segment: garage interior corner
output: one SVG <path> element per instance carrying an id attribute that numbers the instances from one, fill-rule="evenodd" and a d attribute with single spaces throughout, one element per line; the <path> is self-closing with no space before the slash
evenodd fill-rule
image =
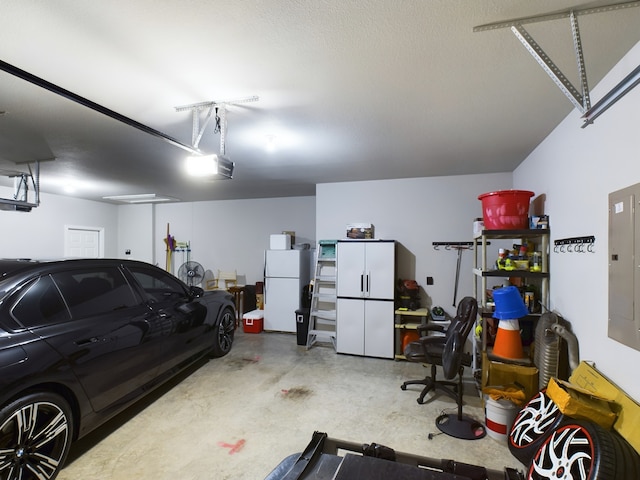
<path id="1" fill-rule="evenodd" d="M 317 345 L 310 349 L 297 345 L 295 335 L 280 333 L 248 334 L 239 329 L 232 350 L 227 356 L 198 364 L 72 446 L 66 466 L 58 476 L 59 480 L 126 479 L 185 480 L 263 479 L 286 457 L 304 449 L 315 431 L 325 432 L 331 437 L 354 442 L 382 444 L 398 451 L 435 458 L 444 458 L 500 470 L 506 466 L 522 470 L 523 466 L 511 455 L 506 445 L 489 436 L 475 441 L 461 440 L 439 433 L 434 421 L 442 412 L 453 413 L 457 411 L 455 400 L 439 394 L 422 406 L 416 403 L 421 386 L 413 386 L 402 392 L 400 386 L 404 380 L 424 377 L 428 370 L 419 364 L 336 354 L 331 346 Z M 471 378 L 465 377 L 464 413 L 480 420 L 485 419 L 482 405 Z"/>

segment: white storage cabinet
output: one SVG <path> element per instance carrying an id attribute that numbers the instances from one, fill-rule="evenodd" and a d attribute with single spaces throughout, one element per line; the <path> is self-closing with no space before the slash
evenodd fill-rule
<path id="1" fill-rule="evenodd" d="M 387 358 L 394 358 L 394 306 L 396 251 L 395 241 L 374 240 L 362 241 L 347 240 L 337 242 L 337 272 L 336 287 L 337 293 L 336 348 L 338 353 L 342 353 Z"/>

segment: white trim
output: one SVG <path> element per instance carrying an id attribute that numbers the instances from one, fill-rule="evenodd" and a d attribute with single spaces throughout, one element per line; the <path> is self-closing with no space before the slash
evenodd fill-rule
<path id="1" fill-rule="evenodd" d="M 98 258 L 104 258 L 105 254 L 105 249 L 104 245 L 105 241 L 105 231 L 104 227 L 79 226 L 75 225 L 64 225 L 64 258 L 70 258 L 71 256 L 69 253 L 69 235 L 71 231 L 76 230 L 89 231 L 98 233 L 99 239 L 98 254 Z"/>

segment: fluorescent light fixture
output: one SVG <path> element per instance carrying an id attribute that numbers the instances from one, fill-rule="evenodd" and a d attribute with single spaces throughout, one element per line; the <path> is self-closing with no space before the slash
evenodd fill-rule
<path id="1" fill-rule="evenodd" d="M 141 194 L 121 195 L 109 196 L 101 197 L 105 200 L 107 200 L 130 204 L 149 203 L 169 202 L 174 201 L 180 201 L 177 199 L 172 197 L 164 196 L 160 196 L 156 194 L 151 193 L 149 194 Z"/>
<path id="2" fill-rule="evenodd" d="M 214 155 L 191 156 L 187 157 L 185 166 L 188 174 L 192 176 L 211 178 L 211 177 L 224 179 L 227 178 L 229 179 L 233 177 L 234 162 L 221 155 L 212 154 Z"/>

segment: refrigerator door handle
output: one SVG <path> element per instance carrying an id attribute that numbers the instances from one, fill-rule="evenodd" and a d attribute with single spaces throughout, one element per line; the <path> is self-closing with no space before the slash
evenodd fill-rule
<path id="1" fill-rule="evenodd" d="M 360 276 L 360 292 L 362 296 L 364 293 L 364 271 Z"/>

